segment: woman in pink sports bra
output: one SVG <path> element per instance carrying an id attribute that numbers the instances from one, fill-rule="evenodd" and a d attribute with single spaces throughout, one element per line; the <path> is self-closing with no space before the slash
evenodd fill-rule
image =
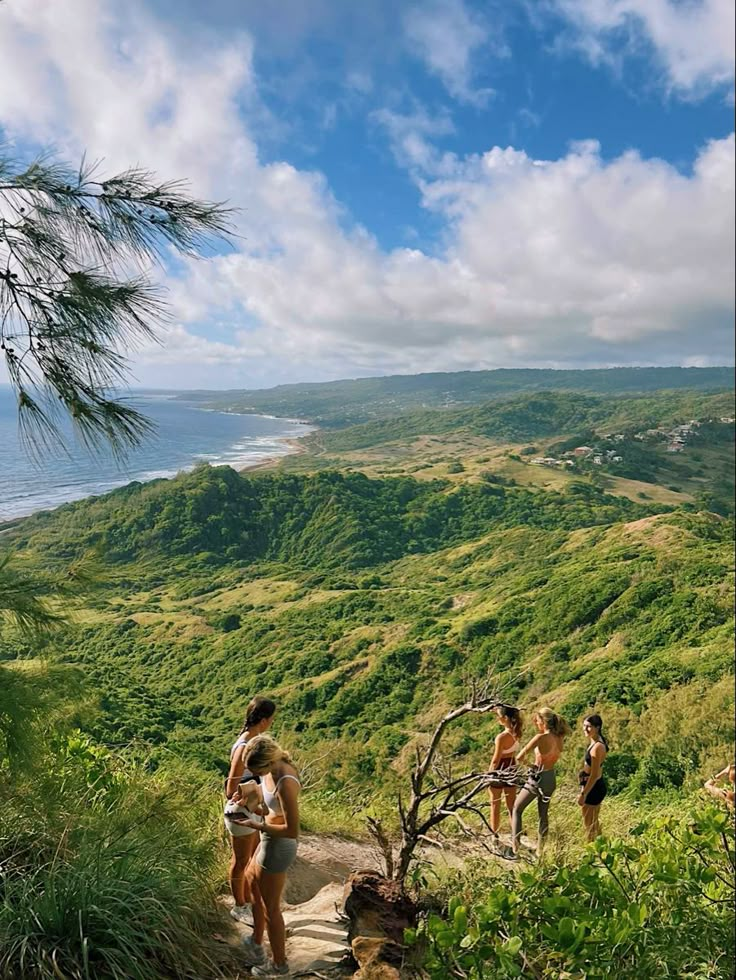
<path id="1" fill-rule="evenodd" d="M 515 757 L 519 761 L 533 749 L 535 764 L 534 769 L 515 802 L 512 817 L 512 838 L 511 849 L 507 856 L 511 859 L 517 858 L 522 826 L 522 814 L 531 802 L 536 799 L 539 817 L 539 832 L 538 853 L 542 850 L 548 832 L 549 822 L 549 804 L 556 787 L 556 780 L 554 767 L 562 752 L 565 738 L 571 730 L 567 722 L 548 707 L 542 707 L 532 717 L 538 732 Z"/>
<path id="2" fill-rule="evenodd" d="M 501 820 L 501 802 L 504 795 L 508 814 L 512 814 L 518 787 L 503 780 L 504 771 L 515 766 L 516 761 L 515 757 L 520 748 L 520 740 L 523 728 L 521 713 L 517 708 L 503 704 L 496 709 L 497 717 L 504 729 L 495 737 L 494 752 L 489 769 L 492 775 L 497 774 L 499 778 L 489 783 L 489 790 L 491 807 L 490 820 L 491 829 L 497 836 Z"/>

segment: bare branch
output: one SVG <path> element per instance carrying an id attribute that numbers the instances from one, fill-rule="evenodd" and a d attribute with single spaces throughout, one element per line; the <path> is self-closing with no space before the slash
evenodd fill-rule
<path id="1" fill-rule="evenodd" d="M 476 797 L 493 781 L 502 781 L 508 785 L 518 785 L 527 775 L 517 765 L 500 773 L 473 772 L 455 776 L 450 765 L 439 753 L 440 744 L 448 727 L 467 714 L 485 714 L 510 703 L 503 697 L 509 687 L 498 683 L 491 673 L 481 679 L 471 678 L 468 683 L 469 694 L 465 703 L 447 712 L 438 722 L 425 749 L 415 748 L 415 763 L 410 778 L 412 792 L 407 806 L 400 798 L 398 804 L 401 827 L 401 843 L 394 878 L 403 884 L 420 840 L 432 840 L 428 833 L 448 818 L 454 819 L 465 833 L 471 832 L 461 815 L 464 811 L 479 816 L 492 834 L 491 828 L 475 801 Z"/>

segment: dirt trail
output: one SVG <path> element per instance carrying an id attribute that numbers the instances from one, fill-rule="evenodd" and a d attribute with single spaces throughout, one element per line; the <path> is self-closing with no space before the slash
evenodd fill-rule
<path id="1" fill-rule="evenodd" d="M 325 835 L 316 836 L 306 835 L 300 839 L 298 857 L 288 876 L 284 907 L 284 917 L 287 928 L 287 955 L 292 976 L 308 978 L 330 978 L 349 975 L 339 964 L 349 950 L 347 940 L 347 926 L 340 913 L 344 884 L 352 870 L 377 866 L 376 854 L 371 845 Z M 233 922 L 234 933 L 229 940 L 234 944 L 251 933 L 250 927 Z M 243 977 L 249 975 L 245 969 Z"/>
<path id="2" fill-rule="evenodd" d="M 347 924 L 341 914 L 344 884 L 352 871 L 380 868 L 380 860 L 374 846 L 368 842 L 358 842 L 327 835 L 306 835 L 300 838 L 298 857 L 288 876 L 284 905 L 284 917 L 287 928 L 287 956 L 292 976 L 325 980 L 352 975 L 340 963 L 349 951 L 347 940 Z M 449 851 L 431 850 L 424 856 L 439 868 L 459 867 L 470 854 L 487 853 L 476 847 L 463 844 Z M 234 946 L 251 933 L 250 927 L 233 922 L 233 930 L 226 940 Z M 245 980 L 249 971 L 245 968 L 236 980 Z M 230 898 L 223 900 L 224 904 L 231 905 Z"/>

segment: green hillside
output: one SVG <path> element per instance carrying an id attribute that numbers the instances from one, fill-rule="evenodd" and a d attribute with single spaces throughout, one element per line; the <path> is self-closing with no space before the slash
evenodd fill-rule
<path id="1" fill-rule="evenodd" d="M 426 408 L 455 408 L 519 394 L 548 390 L 560 390 L 590 393 L 628 395 L 666 389 L 685 389 L 711 391 L 734 388 L 733 368 L 642 367 L 587 370 L 507 369 L 367 378 L 320 383 L 281 385 L 271 389 L 192 392 L 179 396 L 224 411 L 264 413 L 311 420 L 323 427 L 339 427 L 397 415 Z"/>
<path id="2" fill-rule="evenodd" d="M 109 567 L 95 604 L 59 646 L 63 661 L 82 664 L 102 700 L 94 731 L 103 738 L 143 739 L 180 750 L 211 768 L 221 763 L 225 743 L 252 691 L 268 691 L 282 704 L 280 724 L 307 758 L 326 744 L 351 742 L 335 772 L 336 785 L 361 779 L 396 757 L 415 729 L 425 728 L 438 708 L 460 696 L 464 677 L 493 668 L 512 680 L 523 702 L 550 701 L 573 719 L 594 705 L 619 721 L 618 740 L 634 771 L 645 764 L 650 735 L 638 742 L 638 717 L 675 697 L 709 698 L 732 668 L 732 524 L 714 515 L 680 512 L 664 514 L 585 484 L 573 483 L 565 494 L 483 485 L 451 486 L 403 479 L 375 481 L 358 474 L 244 479 L 226 468 L 201 468 L 176 480 L 132 487 L 25 521 L 12 534 L 29 559 L 52 567 L 97 546 Z M 729 717 L 720 717 L 698 743 L 685 751 L 676 722 L 671 732 L 672 786 L 693 778 L 731 739 Z M 481 725 L 465 733 L 464 752 L 485 752 L 493 726 Z"/>
<path id="3" fill-rule="evenodd" d="M 501 402 L 490 402 L 472 409 L 420 412 L 314 435 L 305 440 L 307 444 L 320 444 L 327 452 L 361 449 L 396 440 L 405 440 L 419 436 L 466 432 L 503 442 L 513 442 L 549 437 L 560 434 L 585 434 L 594 431 L 614 430 L 631 431 L 653 427 L 666 422 L 686 421 L 691 418 L 717 418 L 734 414 L 734 391 L 711 394 L 689 392 L 665 392 L 639 397 L 605 397 L 548 391 L 542 391 L 531 395 L 520 395 Z"/>
<path id="4" fill-rule="evenodd" d="M 180 579 L 119 600 L 108 599 L 64 643 L 64 659 L 80 664 L 102 695 L 104 710 L 95 731 L 118 740 L 141 738 L 174 747 L 212 767 L 221 763 L 229 734 L 237 727 L 243 703 L 255 689 L 273 694 L 281 706 L 280 727 L 306 757 L 320 755 L 326 740 L 342 746 L 332 785 L 363 779 L 394 762 L 413 731 L 425 728 L 443 707 L 462 696 L 463 678 L 493 669 L 513 680 L 522 703 L 550 702 L 573 720 L 594 705 L 610 719 L 621 763 L 638 772 L 660 740 L 666 743 L 670 768 L 652 785 L 679 786 L 729 750 L 733 719 L 726 710 L 733 656 L 731 527 L 714 517 L 672 514 L 574 531 L 525 528 L 494 532 L 457 547 L 376 567 L 370 574 L 288 574 L 285 569 Z M 495 725 L 473 722 L 463 735 L 463 750 L 484 757 Z M 720 709 L 690 746 L 684 740 L 707 703 Z M 641 717 L 653 718 L 667 705 L 679 705 L 682 715 L 651 731 Z"/>
<path id="5" fill-rule="evenodd" d="M 490 485 L 455 486 L 445 482 L 421 482 L 407 477 L 373 481 L 361 474 L 321 473 L 311 476 L 266 475 L 254 479 L 244 478 L 228 467 L 201 466 L 177 479 L 130 485 L 96 500 L 77 502 L 26 520 L 6 535 L 11 545 L 30 548 L 40 555 L 71 559 L 94 547 L 107 562 L 142 561 L 174 556 L 217 564 L 271 560 L 290 563 L 297 567 L 350 569 L 377 565 L 413 552 L 425 552 L 477 536 L 487 530 L 522 525 L 569 528 L 599 524 L 653 513 L 653 508 L 615 497 L 585 484 L 570 487 L 566 494 L 542 494 Z"/>
<path id="6" fill-rule="evenodd" d="M 456 411 L 426 411 L 337 430 L 321 430 L 300 441 L 301 453 L 283 458 L 272 467 L 280 472 L 307 473 L 333 468 L 358 470 L 374 478 L 406 474 L 425 480 L 447 479 L 456 484 L 482 481 L 560 490 L 582 476 L 634 501 L 649 500 L 673 505 L 692 504 L 726 516 L 734 514 L 735 431 L 732 419 L 736 413 L 733 391 L 710 394 L 686 391 L 656 393 L 638 397 L 604 397 L 556 392 L 541 392 Z M 695 423 L 676 452 L 670 451 L 677 425 Z M 592 447 L 589 458 L 573 458 L 566 464 L 564 453 L 582 445 Z M 535 457 L 556 457 L 556 463 L 535 467 Z M 594 456 L 607 454 L 602 466 L 595 465 Z"/>

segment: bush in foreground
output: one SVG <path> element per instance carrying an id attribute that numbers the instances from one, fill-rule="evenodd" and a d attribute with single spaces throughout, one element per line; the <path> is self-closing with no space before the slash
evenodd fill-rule
<path id="1" fill-rule="evenodd" d="M 77 733 L 60 739 L 55 749 L 38 762 L 44 764 L 21 778 L 0 778 L 0 874 L 0 977 L 68 980 L 159 980 L 164 977 L 205 978 L 223 977 L 224 949 L 211 938 L 217 922 L 215 895 L 220 870 L 215 831 L 208 801 L 217 797 L 190 769 L 175 776 L 151 775 L 121 768 L 107 752 Z"/>
<path id="2" fill-rule="evenodd" d="M 613 976 L 628 980 L 664 976 L 709 980 L 731 977 L 734 958 L 734 825 L 727 812 L 706 806 L 681 818 L 666 817 L 642 823 L 626 840 L 597 839 L 576 863 L 534 865 L 531 870 L 489 879 L 487 867 L 457 878 L 444 916 L 430 914 L 408 938 L 415 944 L 427 975 L 434 980 L 453 978 L 484 980 L 499 977 L 578 978 L 588 980 Z"/>

